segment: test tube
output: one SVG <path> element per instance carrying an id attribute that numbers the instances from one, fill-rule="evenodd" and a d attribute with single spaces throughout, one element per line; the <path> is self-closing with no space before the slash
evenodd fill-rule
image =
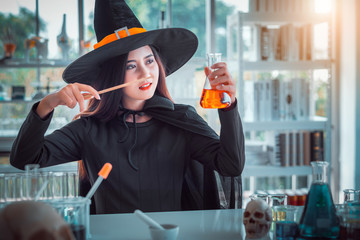
<path id="1" fill-rule="evenodd" d="M 26 185 L 25 190 L 26 188 L 26 195 L 25 193 L 26 199 L 34 199 L 36 196 L 40 187 L 39 184 L 39 178 L 40 178 L 39 174 L 39 170 L 40 166 L 37 164 L 28 164 L 26 165 L 25 166 L 25 181 L 24 181 Z"/>

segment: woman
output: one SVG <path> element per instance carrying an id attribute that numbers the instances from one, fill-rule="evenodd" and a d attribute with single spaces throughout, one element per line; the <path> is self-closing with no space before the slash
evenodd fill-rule
<path id="1" fill-rule="evenodd" d="M 186 197 L 188 193 L 193 194 L 197 185 L 185 180 L 195 172 L 187 173 L 193 168 L 195 160 L 211 171 L 216 170 L 223 176 L 240 176 L 244 165 L 244 142 L 241 122 L 236 106 L 235 87 L 225 63 L 218 63 L 211 67 L 218 69 L 211 74 L 208 68 L 204 69 L 214 85 L 221 89 L 229 91 L 232 97 L 232 106 L 228 109 L 219 111 L 220 120 L 222 125 L 220 139 L 192 107 L 173 103 L 166 88 L 165 77 L 175 71 L 189 60 L 197 49 L 197 38 L 187 29 L 169 29 L 149 31 L 144 30 L 124 1 L 100 0 L 95 3 L 95 29 L 98 40 L 94 51 L 79 58 L 64 71 L 63 78 L 69 84 L 58 92 L 50 94 L 34 106 L 24 123 L 13 146 L 10 159 L 13 166 L 23 169 L 26 164 L 37 163 L 44 167 L 72 161 L 82 160 L 91 184 L 95 181 L 98 173 L 104 163 L 109 162 L 113 165 L 113 169 L 106 181 L 101 184 L 94 196 L 97 213 L 133 212 L 136 208 L 145 211 L 168 211 L 186 209 L 187 202 L 192 202 L 192 198 Z M 61 104 L 73 108 L 77 103 L 80 107 L 80 118 L 47 136 L 44 136 L 55 108 Z M 135 82 L 123 89 L 104 94 L 100 97 L 97 91 L 126 82 Z M 94 95 L 86 111 L 82 91 Z M 114 11 L 118 14 L 111 22 L 118 22 L 110 28 L 109 17 Z M 115 31 L 115 38 L 113 30 L 126 25 L 126 30 Z M 207 175 L 205 171 L 204 182 Z"/>

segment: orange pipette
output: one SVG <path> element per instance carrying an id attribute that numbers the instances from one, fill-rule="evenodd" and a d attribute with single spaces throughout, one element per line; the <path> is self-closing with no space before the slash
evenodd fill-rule
<path id="1" fill-rule="evenodd" d="M 98 174 L 99 176 L 90 190 L 86 196 L 87 199 L 91 199 L 91 198 L 99 186 L 101 184 L 102 180 L 107 178 L 109 174 L 112 169 L 112 165 L 110 163 L 106 163 L 99 172 Z"/>
<path id="2" fill-rule="evenodd" d="M 106 179 L 107 178 L 109 174 L 112 169 L 112 165 L 109 163 L 108 163 L 104 164 L 104 165 L 98 174 L 100 176 L 104 179 Z"/>

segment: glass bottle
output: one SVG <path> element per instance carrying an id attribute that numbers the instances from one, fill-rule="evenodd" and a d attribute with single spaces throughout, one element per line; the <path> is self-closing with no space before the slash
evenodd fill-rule
<path id="1" fill-rule="evenodd" d="M 344 191 L 343 189 L 344 197 L 344 203 L 352 202 L 355 201 L 355 190 L 353 189 L 345 189 Z"/>
<path id="2" fill-rule="evenodd" d="M 230 94 L 226 91 L 216 89 L 216 87 L 215 86 L 211 86 L 210 81 L 206 75 L 206 78 L 200 102 L 201 107 L 206 108 L 211 108 L 216 109 L 225 108 L 230 106 L 231 102 Z M 208 53 L 207 56 L 207 65 L 209 68 L 214 64 L 221 61 L 221 53 Z"/>
<path id="3" fill-rule="evenodd" d="M 310 190 L 307 196 L 303 213 L 300 220 L 299 229 L 299 234 L 301 238 L 308 239 L 335 239 L 338 237 L 340 228 L 339 226 L 339 222 L 329 186 L 327 182 L 327 171 L 328 163 L 323 161 L 315 161 L 311 163 L 312 165 L 312 172 L 313 178 Z"/>
<path id="4" fill-rule="evenodd" d="M 58 45 L 60 48 L 63 56 L 63 60 L 67 61 L 69 56 L 68 56 L 71 45 L 70 44 L 70 39 L 68 35 L 67 36 L 66 27 L 66 14 L 63 14 L 63 21 L 62 25 L 61 32 L 57 37 L 57 41 Z"/>

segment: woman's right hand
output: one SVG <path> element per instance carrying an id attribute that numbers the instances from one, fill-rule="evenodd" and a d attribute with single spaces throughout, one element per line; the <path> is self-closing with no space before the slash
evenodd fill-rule
<path id="1" fill-rule="evenodd" d="M 37 114 L 42 118 L 44 118 L 55 108 L 60 105 L 64 105 L 70 108 L 74 108 L 79 102 L 80 112 L 82 112 L 85 108 L 85 101 L 82 92 L 87 92 L 94 96 L 96 99 L 100 100 L 100 97 L 97 91 L 92 87 L 88 85 L 84 84 L 76 83 L 72 83 L 74 84 L 69 84 L 64 87 L 59 91 L 48 95 L 41 100 L 36 110 Z"/>

